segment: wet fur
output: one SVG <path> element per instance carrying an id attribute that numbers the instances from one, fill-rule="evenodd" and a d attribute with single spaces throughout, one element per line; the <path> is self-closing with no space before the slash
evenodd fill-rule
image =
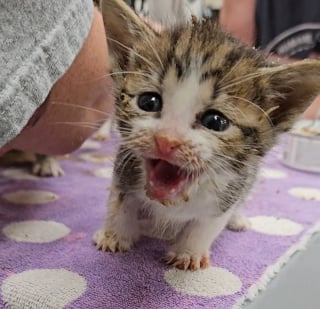
<path id="1" fill-rule="evenodd" d="M 156 33 L 127 7 L 123 1 L 107 0 L 101 3 L 111 55 L 116 86 L 116 118 L 122 139 L 116 160 L 112 188 L 109 199 L 107 219 L 102 229 L 95 234 L 94 241 L 99 249 L 111 251 L 128 251 L 148 226 L 152 228 L 151 234 L 173 239 L 166 261 L 179 268 L 195 270 L 209 266 L 208 254 L 212 242 L 227 225 L 234 230 L 245 230 L 248 226 L 248 220 L 240 214 L 239 209 L 254 186 L 260 161 L 275 143 L 279 134 L 288 130 L 320 90 L 320 63 L 308 61 L 279 67 L 270 65 L 262 53 L 240 43 L 229 35 L 221 31 L 213 21 L 188 23 Z M 143 157 L 147 154 L 156 151 L 154 136 L 158 131 L 164 129 L 179 133 L 183 140 L 176 153 L 177 164 L 188 168 L 193 183 L 181 198 L 173 202 L 151 200 L 145 192 L 146 176 Z M 203 127 L 199 121 L 200 115 L 208 109 L 218 110 L 229 119 L 232 125 L 224 132 L 214 132 Z M 149 91 L 160 93 L 164 102 L 162 112 L 147 113 L 139 109 L 135 102 L 141 93 Z M 138 214 L 142 211 L 147 220 L 138 220 Z"/>

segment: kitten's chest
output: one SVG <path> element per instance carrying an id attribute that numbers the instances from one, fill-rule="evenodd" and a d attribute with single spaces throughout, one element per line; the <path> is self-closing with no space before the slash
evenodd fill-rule
<path id="1" fill-rule="evenodd" d="M 188 202 L 181 200 L 176 202 L 175 204 L 166 206 L 160 203 L 155 201 L 150 201 L 146 196 L 145 199 L 144 208 L 146 208 L 152 215 L 155 219 L 168 221 L 183 222 L 189 221 L 191 220 L 204 218 L 212 216 L 213 217 L 220 216 L 222 213 L 219 207 L 219 203 L 216 196 L 203 188 L 199 190 L 195 193 L 190 194 Z"/>

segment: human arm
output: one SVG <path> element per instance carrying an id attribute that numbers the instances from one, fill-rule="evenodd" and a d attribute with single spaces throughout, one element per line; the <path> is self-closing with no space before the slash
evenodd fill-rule
<path id="1" fill-rule="evenodd" d="M 108 118 L 108 114 L 112 111 L 112 83 L 111 79 L 108 75 L 109 69 L 109 59 L 102 18 L 101 14 L 95 8 L 93 22 L 89 34 L 85 42 L 80 51 L 67 71 L 53 86 L 45 102 L 39 107 L 20 134 L 10 141 L 0 149 L 0 154 L 12 149 L 17 149 L 25 151 L 52 155 L 68 153 L 78 148 L 86 138 L 90 136 L 93 132 L 95 127 L 102 124 L 103 119 Z"/>
<path id="2" fill-rule="evenodd" d="M 253 46 L 255 41 L 255 7 L 256 3 L 255 0 L 224 0 L 219 16 L 219 21 L 223 29 L 232 34 L 237 38 L 249 45 Z"/>

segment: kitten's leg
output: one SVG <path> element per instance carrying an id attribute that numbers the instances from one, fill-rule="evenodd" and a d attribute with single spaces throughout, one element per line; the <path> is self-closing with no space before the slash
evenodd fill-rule
<path id="1" fill-rule="evenodd" d="M 64 175 L 64 172 L 55 158 L 50 156 L 40 154 L 36 154 L 36 160 L 32 168 L 32 172 L 34 175 L 43 176 L 51 176 L 56 177 Z"/>
<path id="2" fill-rule="evenodd" d="M 230 230 L 238 232 L 243 231 L 245 231 L 251 227 L 251 224 L 248 218 L 243 215 L 239 210 L 236 210 L 231 217 L 227 225 L 227 228 Z"/>
<path id="3" fill-rule="evenodd" d="M 93 235 L 93 240 L 97 248 L 105 251 L 118 252 L 116 251 L 124 252 L 128 251 L 132 246 L 140 237 L 140 230 L 138 221 L 137 208 L 132 202 L 131 204 L 130 196 L 126 196 L 117 189 L 112 189 L 109 196 L 107 217 L 104 226 Z"/>
<path id="4" fill-rule="evenodd" d="M 201 268 L 206 268 L 210 266 L 209 251 L 212 243 L 217 237 L 226 225 L 230 216 L 228 212 L 218 217 L 211 218 L 194 221 L 189 222 L 179 234 L 174 244 L 170 248 L 165 259 L 167 263 L 181 269 L 186 270 L 188 269 L 193 270 L 197 270 Z"/>

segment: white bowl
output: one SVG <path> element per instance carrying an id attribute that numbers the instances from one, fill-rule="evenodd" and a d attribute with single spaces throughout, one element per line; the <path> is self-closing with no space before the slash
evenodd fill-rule
<path id="1" fill-rule="evenodd" d="M 284 151 L 282 161 L 286 166 L 300 170 L 311 172 L 315 172 L 320 173 L 320 120 L 299 120 L 296 124 L 290 133 L 287 134 L 284 140 Z"/>

